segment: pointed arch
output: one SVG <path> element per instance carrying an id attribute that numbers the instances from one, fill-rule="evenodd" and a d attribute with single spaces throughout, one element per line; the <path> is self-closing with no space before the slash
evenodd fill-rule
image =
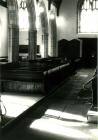
<path id="1" fill-rule="evenodd" d="M 89 34 L 94 33 L 94 34 L 98 33 L 98 0 L 91 0 L 93 1 L 89 0 L 79 0 L 78 3 L 78 33 L 91 33 Z"/>
<path id="2" fill-rule="evenodd" d="M 19 22 L 18 11 L 19 9 L 18 0 L 8 0 L 7 4 L 8 6 L 8 16 L 9 32 L 9 37 L 8 42 L 9 40 L 8 53 L 9 61 L 18 61 L 19 53 Z M 26 2 L 27 8 L 29 15 L 29 25 L 30 23 L 29 32 L 29 47 L 28 51 L 29 55 L 29 59 L 35 59 L 36 51 L 36 27 L 35 23 L 36 19 L 35 9 L 34 0 L 27 0 Z"/>

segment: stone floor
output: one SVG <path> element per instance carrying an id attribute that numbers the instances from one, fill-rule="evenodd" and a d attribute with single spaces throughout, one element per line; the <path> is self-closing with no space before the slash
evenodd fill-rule
<path id="1" fill-rule="evenodd" d="M 4 125 L 10 121 L 14 119 L 21 114 L 26 110 L 36 103 L 44 97 L 43 95 L 39 94 L 34 94 L 18 93 L 8 92 L 5 92 L 1 93 L 1 102 L 2 100 L 1 105 L 3 117 L 3 120 L 2 125 Z"/>
<path id="2" fill-rule="evenodd" d="M 13 126 L 9 129 L 2 135 L 2 139 L 5 140 L 13 139 L 16 140 L 33 140 L 31 139 L 38 140 L 82 140 L 98 140 L 98 124 L 88 123 L 87 117 L 87 113 L 90 108 L 92 104 L 92 91 L 90 83 L 86 88 L 87 89 L 83 89 L 83 85 L 92 77 L 95 71 L 94 69 L 81 69 L 76 72 L 76 74 L 72 76 L 65 80 L 65 82 L 57 89 L 53 92 L 53 94 L 43 99 L 42 100 L 37 107 L 34 108 L 34 107 L 23 116 L 23 119 Z"/>

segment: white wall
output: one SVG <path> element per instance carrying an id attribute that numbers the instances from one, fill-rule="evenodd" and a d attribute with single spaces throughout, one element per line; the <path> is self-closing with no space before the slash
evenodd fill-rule
<path id="1" fill-rule="evenodd" d="M 19 31 L 19 45 L 28 45 L 29 44 L 28 41 L 28 31 Z"/>
<path id="2" fill-rule="evenodd" d="M 64 39 L 64 38 L 68 40 L 70 40 L 74 38 L 77 38 L 77 0 L 62 0 L 62 4 L 61 4 L 59 17 L 57 19 L 57 27 L 58 31 L 57 29 L 58 36 L 58 40 Z"/>
<path id="3" fill-rule="evenodd" d="M 4 7 L 0 5 L 0 57 L 3 57 L 8 56 L 8 45 L 7 47 L 8 41 L 8 21 L 7 12 L 7 8 Z"/>

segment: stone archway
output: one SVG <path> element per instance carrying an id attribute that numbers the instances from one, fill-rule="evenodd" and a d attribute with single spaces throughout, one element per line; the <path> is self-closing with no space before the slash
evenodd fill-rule
<path id="1" fill-rule="evenodd" d="M 8 33 L 9 31 L 8 40 L 9 43 L 8 48 L 8 60 L 11 62 L 15 62 L 19 60 L 19 30 L 18 15 L 18 4 L 17 0 L 8 0 L 8 21 L 9 29 Z M 34 1 L 32 0 L 28 0 L 30 1 L 26 1 L 27 8 L 29 15 L 29 25 L 30 23 L 29 32 L 29 43 L 28 54 L 29 54 L 28 58 L 29 60 L 36 59 L 36 37 L 37 39 L 36 35 L 37 33 L 35 23 L 36 16 L 35 15 L 35 10 Z"/>

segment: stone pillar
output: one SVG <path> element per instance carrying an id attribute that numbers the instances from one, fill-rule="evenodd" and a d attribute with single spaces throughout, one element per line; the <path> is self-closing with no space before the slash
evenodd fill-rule
<path id="1" fill-rule="evenodd" d="M 43 40 L 44 52 L 44 58 L 47 58 L 48 56 L 48 33 L 44 33 L 43 36 Z"/>
<path id="2" fill-rule="evenodd" d="M 50 20 L 50 47 L 51 47 L 50 51 L 50 55 L 53 57 L 54 57 L 58 56 L 58 52 L 57 43 L 57 34 L 56 23 L 56 19 L 52 20 Z"/>
<path id="3" fill-rule="evenodd" d="M 37 47 L 36 43 L 37 41 L 37 31 L 35 30 L 30 30 L 29 33 L 29 42 L 28 55 L 28 59 L 31 60 L 35 60 L 36 59 Z"/>
<path id="4" fill-rule="evenodd" d="M 19 27 L 16 25 L 12 25 L 14 24 L 10 25 L 9 24 L 8 33 L 9 33 L 8 38 L 8 61 L 11 62 L 17 62 L 19 58 Z"/>
<path id="5" fill-rule="evenodd" d="M 56 34 L 54 37 L 52 34 L 51 41 L 51 55 L 52 57 L 56 57 L 57 55 L 57 45 Z"/>

